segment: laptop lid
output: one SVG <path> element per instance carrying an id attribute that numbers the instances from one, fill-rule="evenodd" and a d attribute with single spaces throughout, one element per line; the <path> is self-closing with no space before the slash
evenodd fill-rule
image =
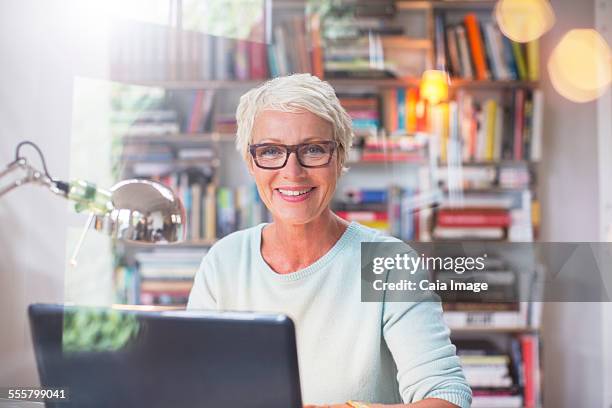
<path id="1" fill-rule="evenodd" d="M 47 402 L 47 407 L 218 407 L 249 408 L 258 407 L 273 408 L 302 407 L 300 389 L 294 325 L 288 317 L 281 315 L 222 312 L 147 312 L 54 305 L 36 304 L 29 307 L 29 315 L 40 381 L 44 387 L 60 387 L 68 389 L 69 402 Z"/>

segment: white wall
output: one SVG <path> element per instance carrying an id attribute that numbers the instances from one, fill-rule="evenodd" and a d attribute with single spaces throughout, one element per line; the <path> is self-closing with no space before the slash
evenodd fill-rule
<path id="1" fill-rule="evenodd" d="M 542 241 L 598 241 L 600 237 L 598 146 L 597 125 L 597 103 L 577 104 L 564 99 L 555 92 L 545 74 L 542 82 L 546 99 L 544 149 L 544 159 L 541 167 L 539 183 L 543 217 Z M 543 331 L 544 375 L 543 379 L 545 407 L 602 407 L 604 391 L 602 352 L 605 346 L 602 342 L 602 305 L 597 303 L 547 303 L 544 308 Z M 595 23 L 594 16 L 595 5 L 593 0 L 552 0 L 552 4 L 557 16 L 557 24 L 542 40 L 542 68 L 544 73 L 549 55 L 564 33 L 573 28 L 593 28 Z"/>
<path id="2" fill-rule="evenodd" d="M 49 171 L 57 178 L 68 179 L 72 107 L 73 79 L 75 75 L 95 75 L 100 68 L 96 51 L 99 44 L 92 37 L 91 22 L 78 17 L 80 12 L 92 4 L 82 4 L 78 1 L 19 0 L 0 2 L 0 53 L 2 60 L 0 67 L 0 167 L 13 159 L 15 145 L 21 140 L 30 139 L 38 144 L 45 154 Z M 33 302 L 62 302 L 64 298 L 64 281 L 67 226 L 70 212 L 67 202 L 36 186 L 27 186 L 14 191 L 0 199 L 0 369 L 0 386 L 30 386 L 38 383 L 35 368 L 26 316 L 26 306 Z M 35 165 L 39 165 L 32 150 L 24 150 Z"/>

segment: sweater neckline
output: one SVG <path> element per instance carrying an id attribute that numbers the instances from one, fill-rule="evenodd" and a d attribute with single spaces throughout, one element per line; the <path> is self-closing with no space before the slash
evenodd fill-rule
<path id="1" fill-rule="evenodd" d="M 334 257 L 344 249 L 348 243 L 352 241 L 358 231 L 358 227 L 357 223 L 353 221 L 348 225 L 346 229 L 329 251 L 310 265 L 297 271 L 285 274 L 280 274 L 274 271 L 265 261 L 261 252 L 262 234 L 263 228 L 270 223 L 263 223 L 259 225 L 255 232 L 255 238 L 253 241 L 254 248 L 253 249 L 256 254 L 256 261 L 259 267 L 264 271 L 265 275 L 269 275 L 271 278 L 280 282 L 291 282 L 300 280 L 305 278 L 322 269 L 331 263 Z"/>

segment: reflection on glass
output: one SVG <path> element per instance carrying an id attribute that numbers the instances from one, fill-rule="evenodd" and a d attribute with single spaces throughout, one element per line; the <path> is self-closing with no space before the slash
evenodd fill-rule
<path id="1" fill-rule="evenodd" d="M 139 323 L 134 315 L 126 313 L 122 315 L 119 311 L 111 310 L 106 311 L 79 309 L 72 311 L 66 311 L 64 316 L 62 346 L 64 352 L 89 352 L 116 351 L 126 346 L 131 339 L 135 338 L 139 331 Z"/>
<path id="2" fill-rule="evenodd" d="M 517 42 L 529 42 L 537 39 L 553 27 L 555 20 L 555 14 L 548 0 L 500 0 L 497 4 L 495 10 L 495 15 L 498 25 L 505 36 Z"/>
<path id="3" fill-rule="evenodd" d="M 253 41 L 264 42 L 262 25 L 264 21 L 264 0 L 183 0 L 183 28 L 221 37 L 240 39 L 249 39 Z"/>
<path id="4" fill-rule="evenodd" d="M 564 36 L 551 55 L 548 65 L 548 69 L 552 84 L 559 93 L 571 101 L 582 103 L 595 100 L 609 89 L 611 81 L 611 55 L 609 46 L 597 31 L 590 29 L 576 29 L 570 31 Z"/>

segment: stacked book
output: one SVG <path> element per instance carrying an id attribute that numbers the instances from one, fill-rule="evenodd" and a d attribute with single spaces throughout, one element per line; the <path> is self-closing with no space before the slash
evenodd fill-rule
<path id="1" fill-rule="evenodd" d="M 523 45 L 512 41 L 504 36 L 493 21 L 481 21 L 475 13 L 466 14 L 459 19 L 454 15 L 439 13 L 435 19 L 435 49 L 436 65 L 441 69 L 443 68 L 457 78 L 483 80 L 524 80 L 537 81 L 539 77 L 539 45 L 538 40 Z M 456 20 L 456 24 L 447 22 Z"/>
<path id="2" fill-rule="evenodd" d="M 214 116 L 213 123 L 213 131 L 218 133 L 227 134 L 236 134 L 237 130 L 237 122 L 234 114 L 231 113 L 225 114 L 220 113 Z"/>
<path id="3" fill-rule="evenodd" d="M 460 358 L 465 377 L 473 392 L 472 407 L 494 407 L 517 408 L 523 406 L 523 398 L 519 381 L 520 372 L 515 369 L 514 362 L 508 353 L 502 352 L 496 348 L 494 344 L 484 340 L 456 340 L 457 352 Z"/>
<path id="4" fill-rule="evenodd" d="M 381 126 L 379 99 L 378 94 L 369 93 L 355 94 L 346 94 L 340 93 L 338 96 L 340 103 L 352 119 L 353 132 L 357 135 L 376 135 Z"/>
<path id="5" fill-rule="evenodd" d="M 397 162 L 420 163 L 425 163 L 427 159 L 424 142 L 421 138 L 417 138 L 405 135 L 399 136 L 385 137 L 368 136 L 363 138 L 355 149 L 354 160 L 364 162 Z"/>
<path id="6" fill-rule="evenodd" d="M 473 207 L 471 208 L 441 208 L 436 214 L 433 235 L 435 239 L 442 240 L 458 240 L 462 239 L 487 240 L 501 240 L 505 238 L 506 234 L 506 229 L 511 225 L 511 217 L 509 209 L 486 207 L 482 208 Z"/>
<path id="7" fill-rule="evenodd" d="M 171 143 L 171 141 L 148 140 L 146 136 L 135 138 L 128 138 L 124 141 L 119 158 L 123 173 L 123 177 L 134 177 L 159 179 L 172 188 L 177 190 L 180 185 L 180 174 L 188 172 L 192 174 L 192 179 L 206 180 L 212 177 L 213 160 L 216 156 L 216 152 L 212 146 L 198 145 L 185 145 L 179 146 Z"/>
<path id="8" fill-rule="evenodd" d="M 138 266 L 140 282 L 139 304 L 152 305 L 186 305 L 195 274 L 205 253 L 202 249 L 157 249 L 151 252 L 139 252 L 135 256 Z"/>
<path id="9" fill-rule="evenodd" d="M 377 78 L 392 77 L 399 73 L 407 75 L 402 66 L 398 66 L 395 60 L 386 56 L 386 49 L 399 43 L 403 46 L 406 42 L 404 37 L 405 31 L 403 26 L 393 19 L 396 13 L 394 2 L 388 1 L 369 2 L 365 1 L 356 1 L 349 4 L 343 4 L 335 9 L 328 10 L 324 18 L 318 18 L 310 19 L 309 40 L 312 46 L 312 64 L 315 73 L 319 76 L 319 70 L 325 78 Z"/>
<path id="10" fill-rule="evenodd" d="M 520 282 L 518 273 L 511 268 L 506 266 L 500 258 L 490 256 L 485 259 L 485 269 L 461 272 L 457 271 L 433 271 L 436 280 L 446 284 L 446 290 L 441 290 L 437 292 L 443 302 L 444 316 L 445 321 L 451 328 L 466 327 L 518 328 L 527 327 L 529 320 L 529 306 L 519 301 Z M 459 291 L 451 289 L 451 279 L 455 284 L 486 283 L 488 287 L 486 291 Z"/>
<path id="11" fill-rule="evenodd" d="M 169 134 L 178 133 L 180 129 L 180 125 L 178 115 L 176 111 L 172 109 L 157 109 L 153 110 L 142 110 L 134 111 L 128 110 L 113 112 L 112 122 L 123 135 L 130 137 L 136 137 L 157 136 Z"/>
<path id="12" fill-rule="evenodd" d="M 530 174 L 529 169 L 525 166 L 500 166 L 499 170 L 498 179 L 498 183 L 499 187 L 504 188 L 517 189 L 526 188 L 530 185 L 532 177 Z"/>
<path id="13" fill-rule="evenodd" d="M 437 175 L 440 186 L 447 190 L 461 190 L 465 189 L 476 190 L 483 190 L 498 186 L 498 171 L 496 166 L 492 165 L 483 165 L 473 166 L 465 165 L 453 167 L 444 165 L 439 168 Z"/>

